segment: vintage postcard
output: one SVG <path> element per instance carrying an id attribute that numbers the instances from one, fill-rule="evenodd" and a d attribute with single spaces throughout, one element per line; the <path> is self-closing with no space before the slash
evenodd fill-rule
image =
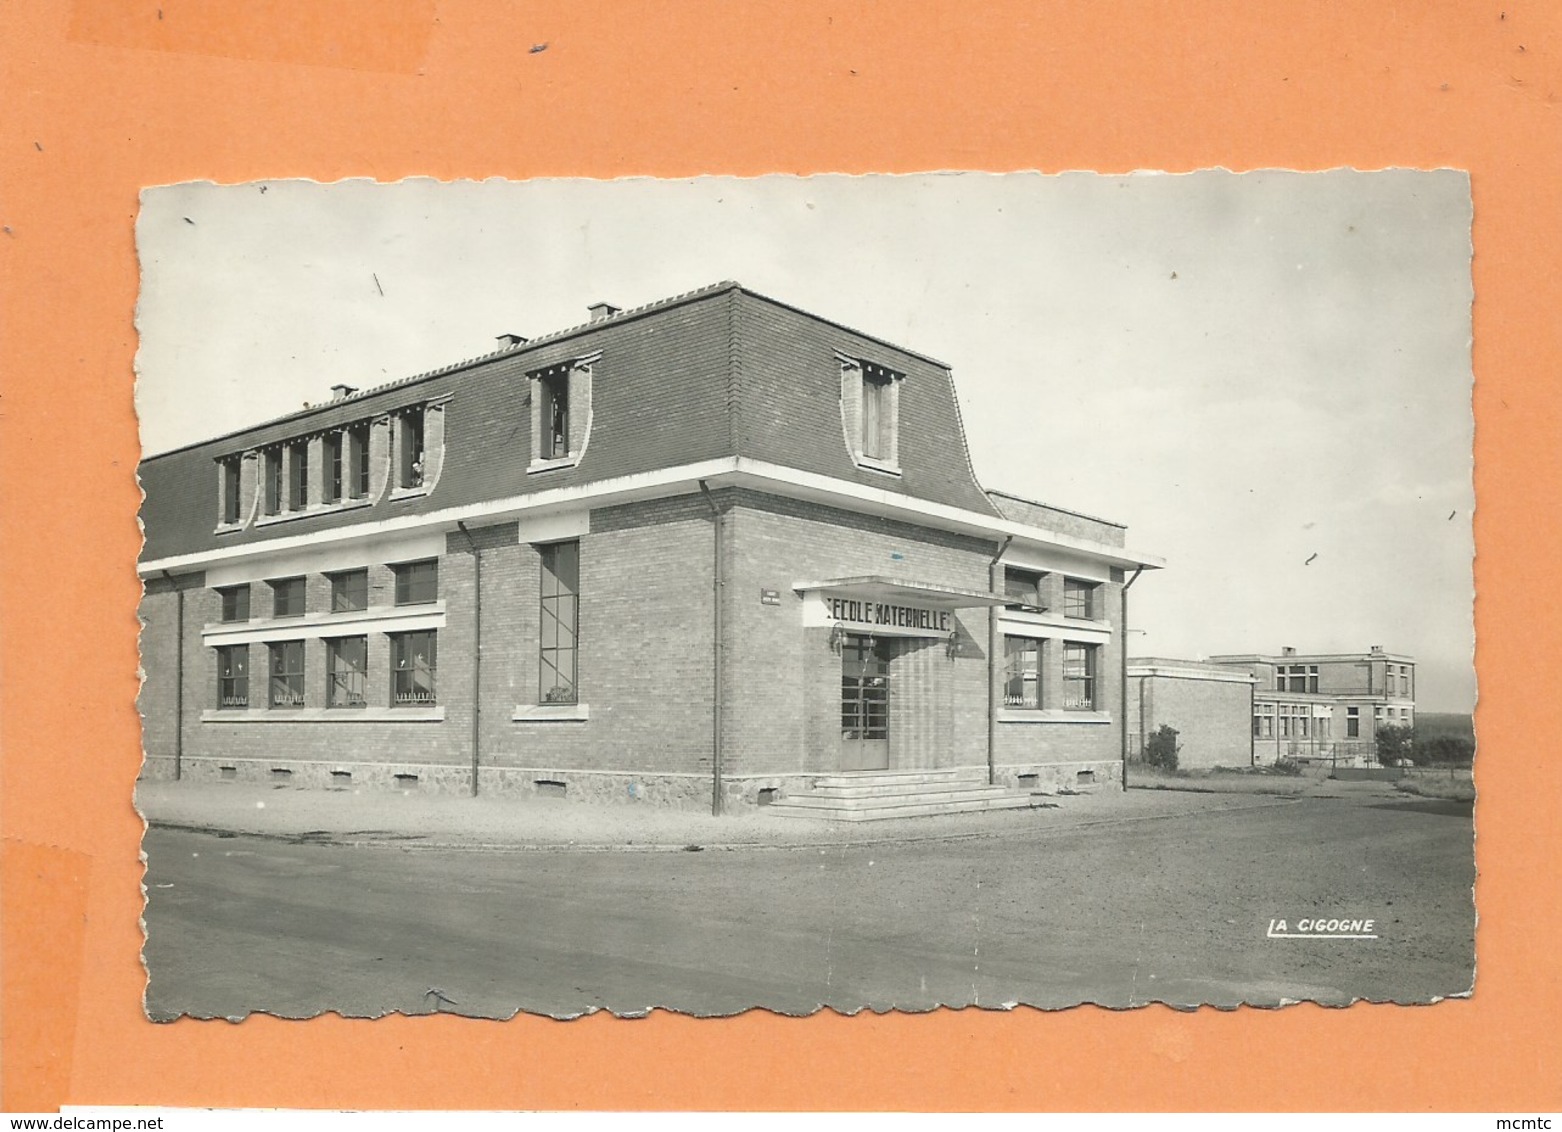
<path id="1" fill-rule="evenodd" d="M 1470 181 L 1462 171 L 1008 174 L 161 186 L 142 194 L 136 401 L 143 445 L 142 670 L 146 1011 L 151 1018 L 454 1013 L 473 1016 L 925 1010 L 947 1007 L 1424 1003 L 1471 993 L 1475 978 Z"/>

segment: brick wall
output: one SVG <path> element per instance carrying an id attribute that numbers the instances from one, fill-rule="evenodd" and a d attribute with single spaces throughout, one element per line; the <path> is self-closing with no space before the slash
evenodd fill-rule
<path id="1" fill-rule="evenodd" d="M 1163 724 L 1178 730 L 1179 766 L 1185 768 L 1248 766 L 1252 758 L 1251 733 L 1251 690 L 1248 684 L 1161 675 L 1147 676 L 1130 675 L 1128 713 L 1131 757 L 1138 758 L 1148 737 Z"/>
<path id="2" fill-rule="evenodd" d="M 712 694 L 711 527 L 703 502 L 687 498 L 597 510 L 591 517 L 591 532 L 581 537 L 578 690 L 589 716 L 584 720 L 514 722 L 514 710 L 538 701 L 541 556 L 534 545 L 502 545 L 483 550 L 483 765 L 495 767 L 707 774 L 710 762 Z M 460 570 L 451 599 L 465 601 L 470 585 L 469 571 Z"/>
<path id="3" fill-rule="evenodd" d="M 831 770 L 840 738 L 840 657 L 830 650 L 828 629 L 799 630 L 801 598 L 790 587 L 798 581 L 878 574 L 976 590 L 988 589 L 988 562 L 997 547 L 983 540 L 933 531 L 752 492 L 717 493 L 730 510 L 731 554 L 728 576 L 730 651 L 726 758 L 729 768 L 746 771 Z M 944 639 L 901 639 L 891 646 L 891 767 L 979 766 L 987 761 L 987 611 L 969 608 L 955 615 L 959 644 L 953 658 Z M 1096 702 L 1114 723 L 998 723 L 995 758 L 1002 767 L 1117 763 L 1122 744 L 1117 724 L 1120 651 L 1115 642 L 1099 648 Z M 1119 622 L 1121 585 L 1103 584 L 1098 592 L 1101 620 Z M 761 589 L 779 590 L 782 605 L 768 607 L 759 600 Z M 1061 679 L 1061 648 L 1050 652 L 1054 688 Z"/>
<path id="4" fill-rule="evenodd" d="M 656 798 L 692 805 L 708 799 L 711 773 L 713 691 L 713 520 L 704 498 L 693 495 L 595 510 L 580 541 L 579 705 L 549 718 L 516 718 L 538 704 L 541 558 L 512 523 L 451 532 L 439 562 L 439 592 L 446 618 L 438 633 L 438 721 L 348 719 L 353 709 L 324 709 L 330 718 L 231 723 L 217 713 L 216 650 L 202 642 L 202 628 L 220 617 L 219 596 L 196 579 L 186 592 L 184 766 L 189 777 L 266 779 L 283 768 L 297 785 L 341 784 L 410 785 L 396 774 L 416 774 L 418 789 L 469 790 L 475 715 L 483 788 L 530 792 L 553 780 L 595 797 Z M 831 648 L 829 628 L 804 628 L 797 581 L 878 573 L 966 589 L 987 589 L 988 542 L 749 491 L 725 490 L 714 495 L 724 517 L 724 774 L 744 799 L 766 782 L 798 786 L 805 775 L 836 769 L 840 737 L 840 655 Z M 896 638 L 891 645 L 891 757 L 894 767 L 983 766 L 987 758 L 987 611 L 959 611 L 954 656 L 944 638 Z M 1118 729 L 1114 724 L 998 724 L 998 763 L 1006 768 L 1106 762 L 1118 758 Z M 172 752 L 172 593 L 149 591 L 144 604 L 148 775 L 163 774 Z M 368 630 L 368 700 L 383 715 L 390 705 L 390 637 Z M 306 706 L 321 714 L 327 682 L 325 638 L 312 636 L 305 643 Z M 1116 644 L 1100 648 L 1096 688 L 1101 711 L 1117 712 Z M 370 610 L 394 604 L 394 574 L 388 562 L 369 563 Z M 250 646 L 251 703 L 263 706 L 269 681 L 266 644 Z M 329 609 L 330 579 L 313 571 L 305 576 L 309 612 Z M 256 619 L 270 615 L 271 590 L 258 578 L 251 585 Z M 1118 619 L 1120 586 L 1101 588 L 1102 619 Z M 481 563 L 481 662 L 476 661 L 479 556 Z M 780 605 L 761 602 L 762 590 L 779 592 Z M 266 639 L 289 639 L 282 623 Z"/>

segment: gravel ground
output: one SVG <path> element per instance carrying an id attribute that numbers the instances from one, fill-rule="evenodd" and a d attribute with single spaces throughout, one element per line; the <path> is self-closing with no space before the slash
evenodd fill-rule
<path id="1" fill-rule="evenodd" d="M 637 805 L 593 805 L 562 799 L 479 798 L 361 790 L 307 790 L 290 787 L 233 783 L 139 783 L 135 802 L 142 816 L 154 826 L 349 844 L 400 844 L 410 848 L 469 848 L 682 849 L 686 847 L 837 845 L 1004 836 L 1039 829 L 1174 816 L 1198 811 L 1289 804 L 1274 797 L 1136 790 L 1054 797 L 1045 808 L 884 820 L 859 823 L 772 816 L 760 810 L 722 816 Z"/>
<path id="2" fill-rule="evenodd" d="M 186 804 L 222 803 L 236 819 L 246 801 L 305 834 L 333 820 L 349 829 L 419 822 L 436 837 L 452 836 L 434 819 L 474 826 L 477 813 L 509 830 L 516 848 L 476 853 L 392 839 L 358 845 L 317 837 L 150 830 L 145 839 L 150 1016 L 241 1017 L 256 1010 L 298 1018 L 334 1008 L 350 1016 L 449 1011 L 504 1018 L 518 1009 L 565 1018 L 593 1009 L 636 1015 L 654 1006 L 706 1015 L 759 1007 L 790 1013 L 1026 1004 L 1051 1008 L 1092 1001 L 1106 1006 L 1375 1001 L 1424 1002 L 1470 990 L 1473 956 L 1471 805 L 1374 791 L 1370 781 L 1334 797 L 1279 798 L 1151 791 L 1065 799 L 1058 810 L 906 821 L 843 826 L 766 816 L 728 819 L 575 803 L 423 798 L 211 788 L 175 790 Z M 841 840 L 837 843 L 709 843 L 714 852 L 593 852 L 537 839 L 543 829 L 604 845 L 609 834 L 644 836 L 652 824 L 670 847 L 708 830 Z M 1271 921 L 1322 916 L 1372 918 L 1375 940 L 1271 938 Z"/>

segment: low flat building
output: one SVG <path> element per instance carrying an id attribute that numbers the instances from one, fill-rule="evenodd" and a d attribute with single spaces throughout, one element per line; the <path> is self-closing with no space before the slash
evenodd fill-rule
<path id="1" fill-rule="evenodd" d="M 766 803 L 806 789 L 819 774 L 945 771 L 1018 787 L 1117 785 L 1125 750 L 1123 621 L 1126 588 L 1159 559 L 1128 549 L 1122 525 L 982 488 L 972 470 L 948 365 L 726 282 L 629 311 L 599 303 L 588 323 L 532 340 L 508 334 L 486 355 L 366 391 L 338 385 L 335 398 L 298 413 L 144 460 L 143 714 L 146 777 L 530 794 L 713 807 Z"/>
<path id="2" fill-rule="evenodd" d="M 1129 658 L 1127 670 L 1128 695 L 1127 712 L 1131 758 L 1143 761 L 1147 742 L 1161 726 L 1169 726 L 1178 733 L 1178 768 L 1246 767 L 1254 762 L 1254 750 L 1248 722 L 1253 717 L 1255 678 L 1248 674 L 1208 662 L 1154 657 Z"/>

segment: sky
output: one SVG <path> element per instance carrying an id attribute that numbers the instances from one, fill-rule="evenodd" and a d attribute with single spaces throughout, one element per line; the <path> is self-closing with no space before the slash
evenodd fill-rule
<path id="1" fill-rule="evenodd" d="M 1218 653 L 1355 652 L 1376 644 L 1417 658 L 1419 710 L 1469 712 L 1474 704 L 1469 176 L 1456 171 L 1210 172 L 1186 174 L 953 174 L 598 181 L 194 184 L 146 189 L 136 231 L 142 264 L 136 401 L 147 455 L 206 439 L 328 399 L 333 383 L 367 387 L 491 351 L 501 332 L 533 337 L 581 323 L 596 300 L 628 308 L 726 279 L 951 364 L 974 467 L 984 485 L 1128 524 L 1128 546 L 1168 560 L 1132 589 L 1130 654 L 1195 658 Z"/>

